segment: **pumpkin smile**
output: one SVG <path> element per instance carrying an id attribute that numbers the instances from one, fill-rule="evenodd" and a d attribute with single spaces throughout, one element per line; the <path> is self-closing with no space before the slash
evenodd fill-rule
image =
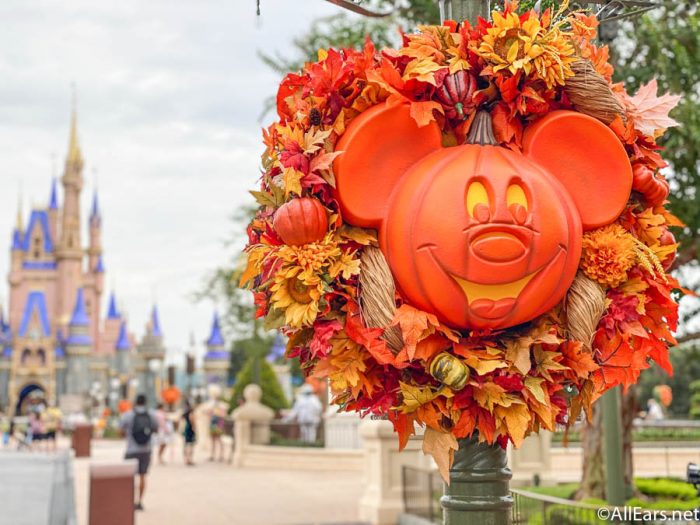
<path id="1" fill-rule="evenodd" d="M 539 269 L 514 282 L 491 284 L 484 284 L 471 281 L 452 275 L 453 279 L 459 284 L 462 289 L 470 305 L 476 301 L 486 299 L 495 302 L 505 299 L 516 299 L 531 280 L 539 273 L 541 269 Z"/>

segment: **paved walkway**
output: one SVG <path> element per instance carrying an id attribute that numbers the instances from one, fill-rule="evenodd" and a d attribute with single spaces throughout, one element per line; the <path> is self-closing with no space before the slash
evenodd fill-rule
<path id="1" fill-rule="evenodd" d="M 144 502 L 145 511 L 137 513 L 137 525 L 332 525 L 349 524 L 357 521 L 357 506 L 363 488 L 362 473 L 354 472 L 273 470 L 265 469 L 237 469 L 226 463 L 213 463 L 201 459 L 194 468 L 184 466 L 180 454 L 181 448 L 178 443 L 173 463 L 163 466 L 152 464 Z M 94 440 L 91 458 L 76 458 L 73 463 L 76 488 L 76 502 L 79 525 L 87 525 L 89 472 L 90 462 L 109 462 L 122 460 L 124 448 L 123 441 Z"/>

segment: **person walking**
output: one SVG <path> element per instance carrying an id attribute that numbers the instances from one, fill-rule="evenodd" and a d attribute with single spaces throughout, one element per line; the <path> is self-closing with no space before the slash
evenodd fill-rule
<path id="1" fill-rule="evenodd" d="M 182 418 L 184 422 L 184 451 L 183 449 L 184 454 L 185 464 L 189 466 L 194 466 L 193 455 L 196 438 L 196 431 L 194 423 L 194 412 L 189 400 L 185 400 Z"/>
<path id="2" fill-rule="evenodd" d="M 307 383 L 300 388 L 299 394 L 295 402 L 289 417 L 295 419 L 299 425 L 300 431 L 300 435 L 302 442 L 310 444 L 315 443 L 317 438 L 317 430 L 320 423 L 323 407 L 319 399 L 315 394 L 311 385 Z"/>
<path id="3" fill-rule="evenodd" d="M 138 476 L 139 480 L 138 497 L 135 506 L 135 510 L 143 510 L 143 500 L 146 483 L 146 477 L 150 465 L 152 452 L 152 436 L 158 432 L 158 424 L 156 414 L 146 408 L 146 396 L 140 393 L 136 398 L 134 409 L 123 414 L 120 424 L 121 431 L 127 438 L 127 445 L 125 459 L 136 459 L 138 463 Z"/>
<path id="4" fill-rule="evenodd" d="M 165 450 L 170 443 L 171 445 L 173 434 L 173 426 L 172 421 L 169 420 L 163 404 L 159 403 L 156 411 L 156 415 L 158 426 L 157 442 L 158 444 L 158 458 L 159 464 L 163 465 L 165 464 L 164 455 Z"/>

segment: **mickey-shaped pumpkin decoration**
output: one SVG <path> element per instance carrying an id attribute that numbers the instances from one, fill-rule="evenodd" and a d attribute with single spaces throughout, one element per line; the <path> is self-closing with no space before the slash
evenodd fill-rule
<path id="1" fill-rule="evenodd" d="M 351 123 L 335 149 L 344 152 L 335 160 L 336 194 L 344 220 L 354 225 L 379 229 L 379 244 L 402 295 L 412 306 L 434 314 L 443 322 L 459 329 L 501 329 L 527 322 L 560 303 L 576 274 L 581 253 L 582 232 L 613 222 L 621 214 L 632 188 L 632 170 L 624 147 L 609 128 L 593 118 L 574 111 L 555 111 L 529 125 L 524 134 L 522 153 L 493 145 L 468 144 L 442 148 L 440 126 L 435 122 L 420 128 L 410 115 L 409 105 L 384 103 L 364 112 Z"/>

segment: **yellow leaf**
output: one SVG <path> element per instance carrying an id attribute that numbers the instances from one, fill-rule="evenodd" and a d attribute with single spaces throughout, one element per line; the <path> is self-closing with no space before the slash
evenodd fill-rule
<path id="1" fill-rule="evenodd" d="M 443 67 L 429 58 L 425 58 L 423 59 L 416 59 L 408 63 L 406 67 L 402 78 L 405 80 L 414 79 L 431 84 L 436 86 L 437 84 L 433 73 Z"/>
<path id="2" fill-rule="evenodd" d="M 505 390 L 494 382 L 487 382 L 480 386 L 475 386 L 473 391 L 474 398 L 480 406 L 486 409 L 490 412 L 493 412 L 494 406 L 504 404 L 506 401 Z"/>
<path id="3" fill-rule="evenodd" d="M 548 397 L 543 388 L 541 383 L 546 381 L 542 378 L 527 376 L 524 381 L 526 389 L 533 395 L 538 402 L 544 404 L 548 402 Z"/>
<path id="4" fill-rule="evenodd" d="M 431 401 L 437 397 L 439 393 L 434 391 L 428 386 L 424 388 L 401 382 L 399 382 L 400 386 L 400 391 L 402 395 L 403 401 L 400 407 L 401 411 L 405 413 L 413 412 L 423 405 Z"/>
<path id="5" fill-rule="evenodd" d="M 552 371 L 557 371 L 566 370 L 568 369 L 557 361 L 563 357 L 561 353 L 557 352 L 551 352 L 543 350 L 541 346 L 537 345 L 534 348 L 534 355 L 537 372 L 543 377 L 552 382 L 553 380 L 549 372 Z"/>
<path id="6" fill-rule="evenodd" d="M 506 427 L 515 447 L 519 447 L 527 434 L 530 422 L 530 415 L 527 405 L 521 404 L 513 404 L 508 407 L 496 407 L 495 412 L 496 418 L 500 419 Z"/>
<path id="7" fill-rule="evenodd" d="M 532 339 L 528 337 L 520 337 L 520 338 L 506 342 L 506 360 L 512 363 L 521 374 L 525 375 L 531 370 L 530 349 L 530 344 L 532 343 Z"/>
<path id="8" fill-rule="evenodd" d="M 293 168 L 286 168 L 282 174 L 285 191 L 285 197 L 292 193 L 296 193 L 297 195 L 301 195 L 302 191 L 300 180 L 304 175 L 304 173 Z"/>
<path id="9" fill-rule="evenodd" d="M 458 443 L 455 437 L 452 433 L 437 431 L 430 427 L 427 427 L 424 435 L 422 448 L 424 453 L 432 456 L 444 481 L 449 485 L 450 481 L 449 476 L 449 471 L 452 465 L 454 457 L 454 453 L 458 448 Z"/>
<path id="10" fill-rule="evenodd" d="M 247 254 L 247 258 L 246 267 L 239 280 L 239 287 L 243 287 L 252 279 L 260 273 L 260 263 L 265 256 L 268 250 L 262 246 L 258 246 L 251 249 Z"/>
<path id="11" fill-rule="evenodd" d="M 341 239 L 348 239 L 356 242 L 362 245 L 370 245 L 377 246 L 377 241 L 376 230 L 373 230 L 350 226 L 344 223 L 339 230 L 338 233 Z"/>

